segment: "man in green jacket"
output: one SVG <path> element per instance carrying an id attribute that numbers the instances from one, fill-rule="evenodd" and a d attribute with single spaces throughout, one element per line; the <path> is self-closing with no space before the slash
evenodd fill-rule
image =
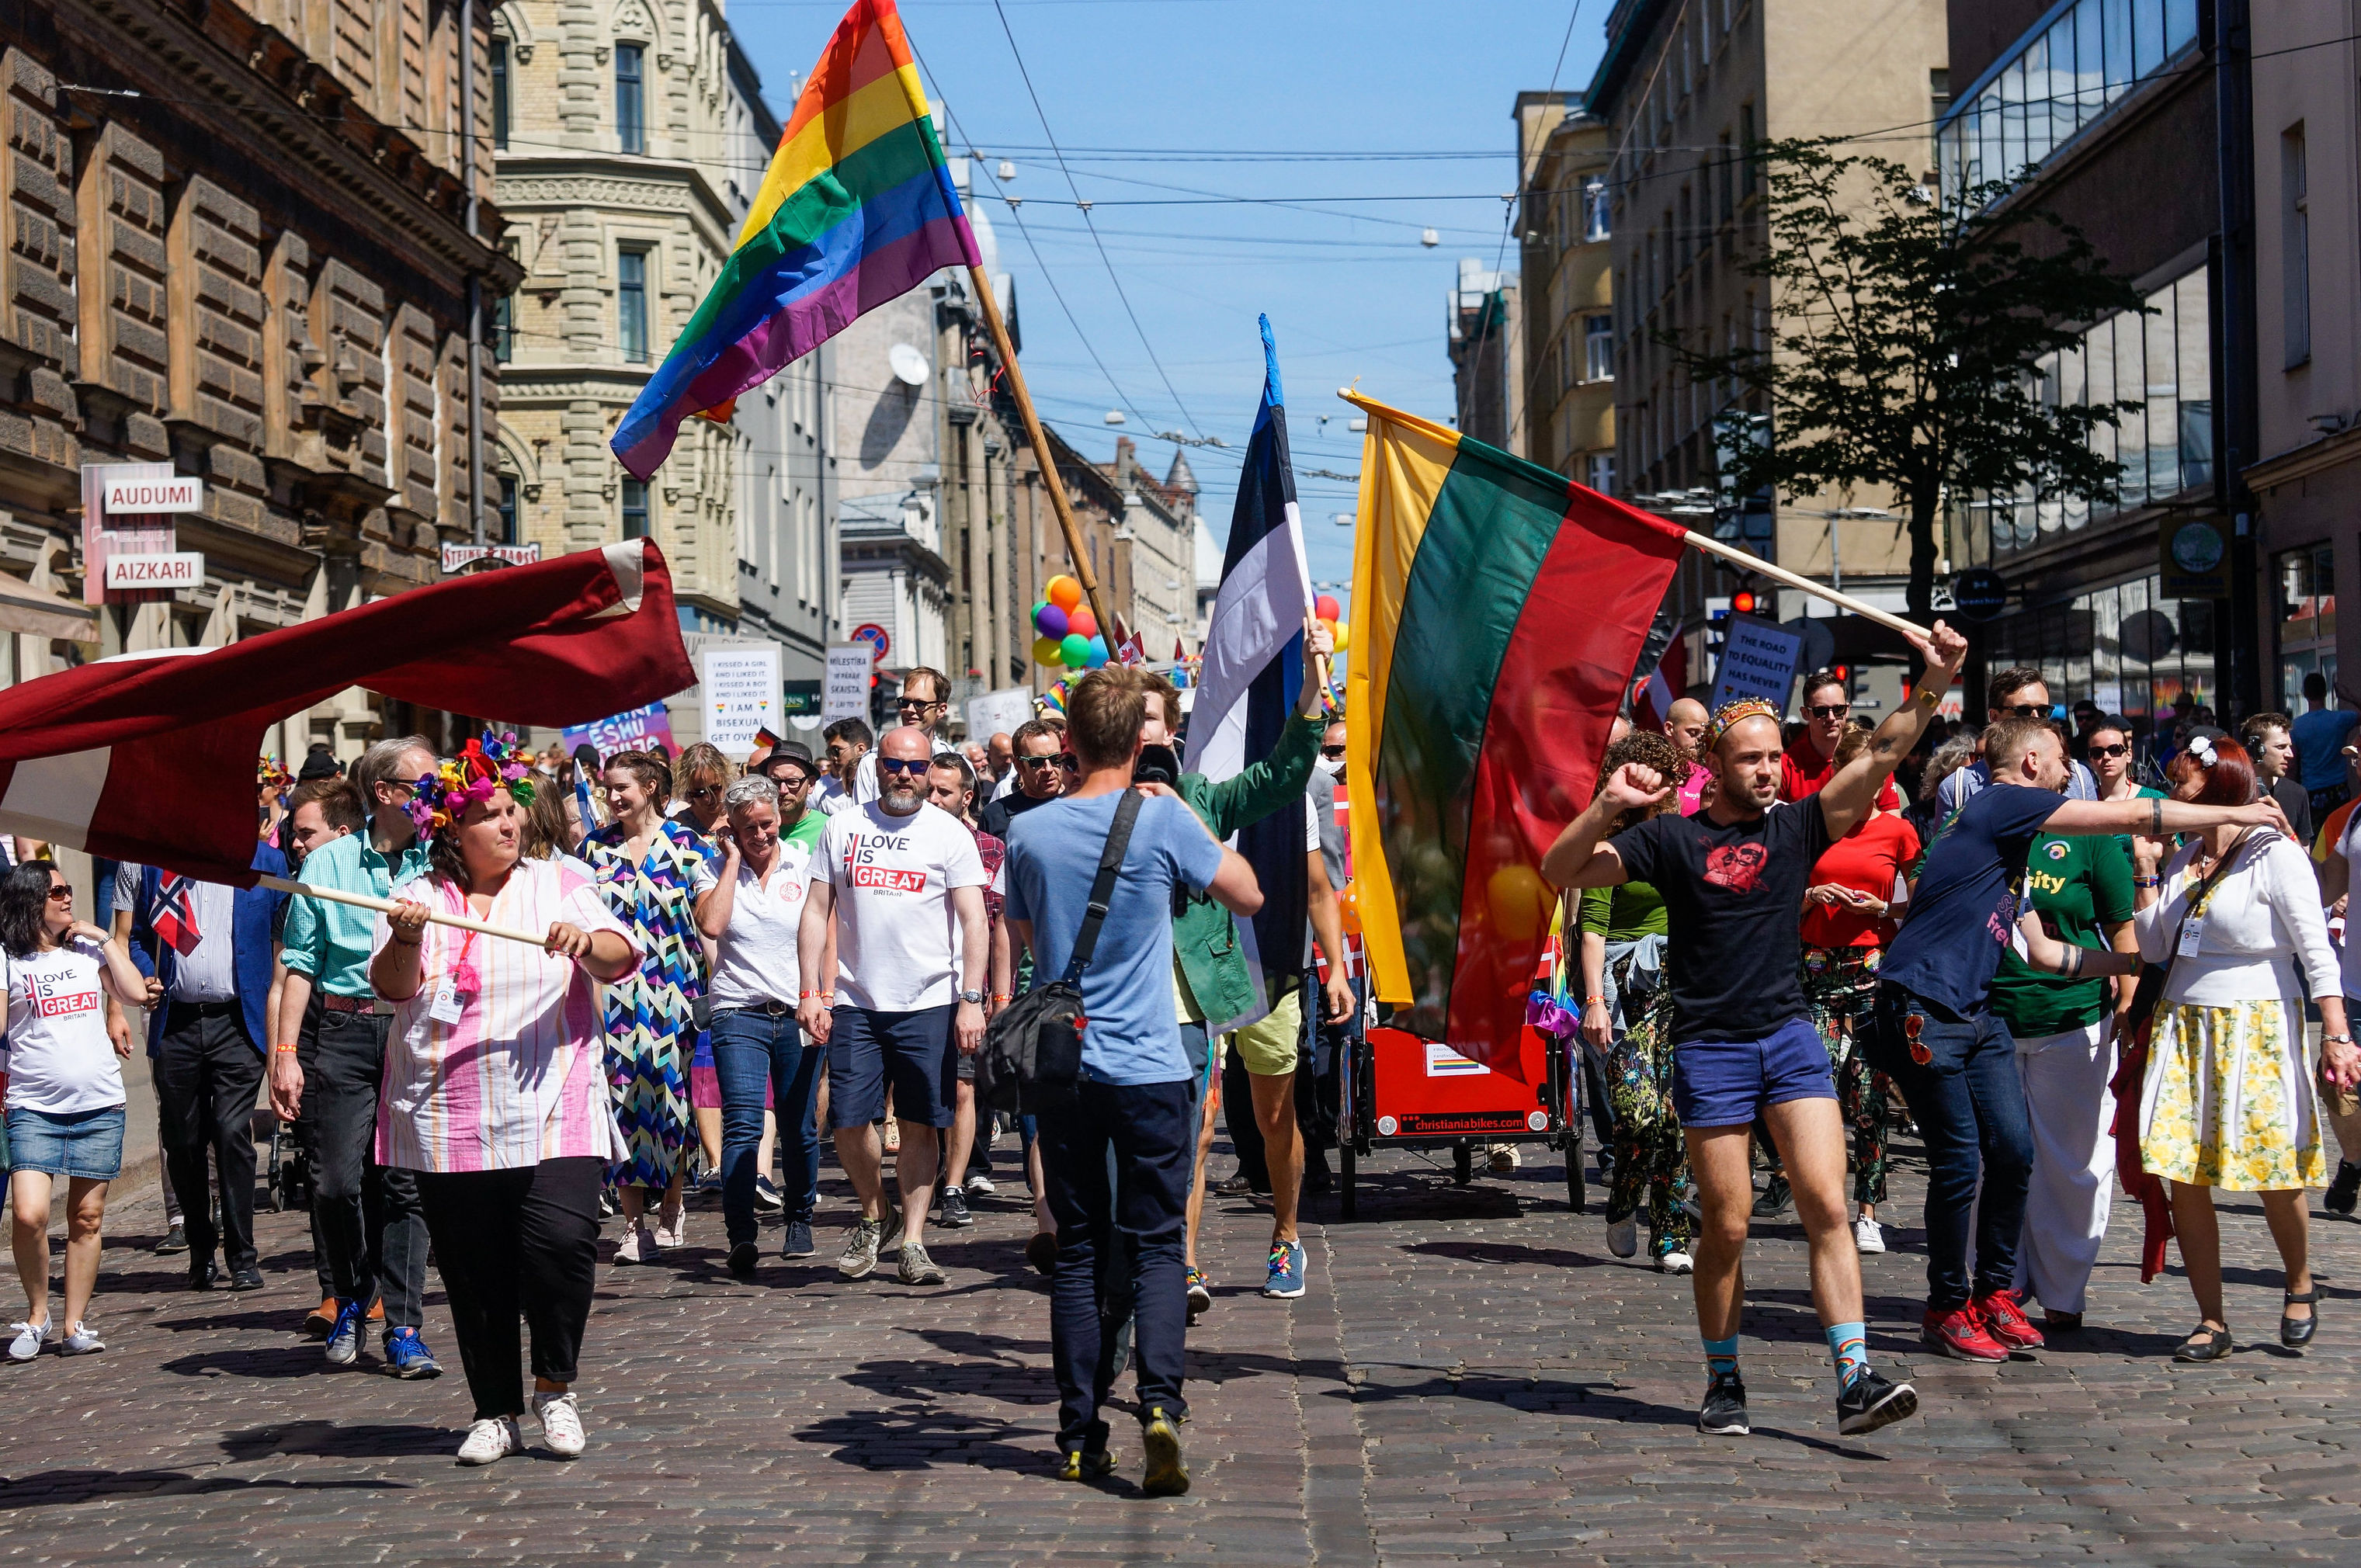
<path id="1" fill-rule="evenodd" d="M 1191 1320 L 1211 1306 L 1211 1295 L 1196 1260 L 1206 1161 L 1213 1141 L 1217 1100 L 1208 1088 L 1218 1071 L 1213 1042 L 1222 1028 L 1254 1008 L 1257 992 L 1233 916 L 1207 895 L 1191 895 L 1174 921 L 1175 989 L 1185 1048 L 1196 1053 L 1199 1136 L 1188 1208 L 1187 1278 Z M 1180 775 L 1175 790 L 1221 840 L 1283 808 L 1301 809 L 1325 726 L 1317 662 L 1333 652 L 1333 638 L 1323 626 L 1312 620 L 1304 637 L 1301 690 L 1297 709 L 1270 754 L 1226 780 L 1213 782 L 1196 773 Z M 1177 691 L 1158 676 L 1142 736 L 1148 744 L 1171 745 L 1181 718 Z M 1290 1212 L 1297 1194 L 1273 1161 L 1274 1206 Z M 1294 1166 L 1300 1178 L 1301 1145 Z"/>

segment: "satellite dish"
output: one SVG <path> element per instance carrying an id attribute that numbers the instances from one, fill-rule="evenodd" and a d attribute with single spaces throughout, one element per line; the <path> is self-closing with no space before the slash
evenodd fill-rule
<path id="1" fill-rule="evenodd" d="M 906 343 L 895 343 L 889 350 L 889 364 L 895 378 L 902 382 L 913 387 L 924 386 L 928 378 L 928 367 L 925 358 L 917 348 Z"/>

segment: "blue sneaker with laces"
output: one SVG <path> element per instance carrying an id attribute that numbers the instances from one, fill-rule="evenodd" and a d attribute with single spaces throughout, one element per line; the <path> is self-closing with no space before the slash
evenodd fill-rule
<path id="1" fill-rule="evenodd" d="M 1306 1252 L 1300 1241 L 1273 1242 L 1268 1255 L 1267 1281 L 1263 1292 L 1266 1297 L 1277 1299 L 1296 1299 L 1305 1294 Z"/>
<path id="2" fill-rule="evenodd" d="M 357 1361 L 359 1333 L 366 1303 L 355 1299 L 339 1301 L 336 1318 L 324 1344 L 325 1358 L 332 1365 L 341 1366 L 352 1365 Z"/>
<path id="3" fill-rule="evenodd" d="M 387 1369 L 391 1376 L 404 1379 L 428 1379 L 439 1376 L 443 1369 L 414 1328 L 403 1327 L 388 1335 L 384 1343 Z"/>

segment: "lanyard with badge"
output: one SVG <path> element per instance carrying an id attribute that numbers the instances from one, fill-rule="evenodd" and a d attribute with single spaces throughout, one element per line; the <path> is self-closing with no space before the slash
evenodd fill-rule
<path id="1" fill-rule="evenodd" d="M 473 944 L 479 933 L 469 929 L 461 943 L 458 954 L 451 968 L 439 977 L 428 1011 L 429 1019 L 446 1025 L 455 1025 L 460 1021 L 467 1004 L 473 997 L 473 990 L 461 990 L 462 976 L 473 977 L 474 972 L 469 962 Z M 466 912 L 465 895 L 461 894 L 462 913 Z"/>
<path id="2" fill-rule="evenodd" d="M 2214 868 L 2206 875 L 2189 903 L 2186 914 L 2180 924 L 2175 957 L 2197 958 L 2202 944 L 2205 907 L 2246 841 L 2252 829 L 2241 832 L 2226 849 Z"/>

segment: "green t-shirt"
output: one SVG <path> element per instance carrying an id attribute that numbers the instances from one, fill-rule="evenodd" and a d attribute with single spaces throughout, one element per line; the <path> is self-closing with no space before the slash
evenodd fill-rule
<path id="1" fill-rule="evenodd" d="M 1633 880 L 1616 886 L 1587 889 L 1582 894 L 1579 925 L 1581 932 L 1600 935 L 1611 942 L 1632 940 L 1644 936 L 1667 934 L 1667 925 L 1664 901 L 1656 890 L 1647 883 Z"/>
<path id="2" fill-rule="evenodd" d="M 2129 920 L 2134 913 L 2133 870 L 2128 853 L 2114 837 L 2044 835 L 2036 838 L 2027 859 L 2026 893 L 2031 908 L 2048 917 L 2048 923 L 2066 942 L 2095 949 L 2109 946 L 2102 927 Z M 2111 1003 L 2106 978 L 2066 981 L 2033 970 L 2010 951 L 2004 954 L 1992 987 L 1991 1006 L 2018 1038 L 2037 1037 L 2085 1027 L 2103 1018 Z"/>

